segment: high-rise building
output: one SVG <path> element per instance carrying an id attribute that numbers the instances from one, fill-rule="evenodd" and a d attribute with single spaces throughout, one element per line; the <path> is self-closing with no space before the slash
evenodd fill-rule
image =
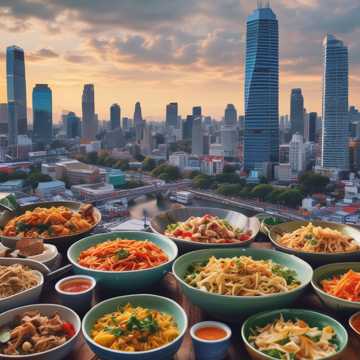
<path id="1" fill-rule="evenodd" d="M 193 119 L 192 134 L 192 154 L 199 156 L 203 155 L 204 146 L 203 145 L 203 136 L 202 121 L 201 117 L 197 116 L 197 117 Z"/>
<path id="2" fill-rule="evenodd" d="M 328 169 L 349 170 L 349 130 L 348 107 L 348 49 L 342 41 L 338 40 L 335 36 L 328 34 L 323 41 L 324 51 L 323 95 L 323 100 L 322 109 L 323 113 L 322 144 L 322 157 L 321 166 Z"/>
<path id="3" fill-rule="evenodd" d="M 244 143 L 244 165 L 247 170 L 254 169 L 256 163 L 274 163 L 278 162 L 279 154 L 279 112 L 278 108 L 279 88 L 279 53 L 278 22 L 276 16 L 270 7 L 263 7 L 259 6 L 247 19 L 246 51 L 245 72 L 245 120 Z"/>
<path id="4" fill-rule="evenodd" d="M 95 116 L 94 88 L 94 84 L 85 84 L 84 87 L 82 97 L 82 128 L 83 126 L 82 136 L 86 141 L 95 140 L 97 132 L 97 122 Z"/>
<path id="5" fill-rule="evenodd" d="M 33 118 L 33 143 L 40 143 L 44 145 L 51 143 L 52 139 L 52 92 L 47 84 L 36 84 L 33 89 L 32 96 Z"/>
<path id="6" fill-rule="evenodd" d="M 120 122 L 121 116 L 121 110 L 120 106 L 116 103 L 114 103 L 110 108 L 110 124 L 111 130 L 122 127 L 121 126 Z"/>
<path id="7" fill-rule="evenodd" d="M 297 133 L 293 135 L 291 140 L 289 144 L 289 159 L 290 167 L 293 172 L 298 173 L 305 170 L 305 149 L 304 145 L 303 136 Z"/>
<path id="8" fill-rule="evenodd" d="M 66 132 L 66 137 L 70 139 L 74 138 L 81 137 L 81 122 L 79 117 L 73 112 L 69 112 L 68 114 L 64 115 L 64 119 Z"/>
<path id="9" fill-rule="evenodd" d="M 188 115 L 185 120 L 183 126 L 183 139 L 186 140 L 191 140 L 192 138 L 193 119 L 193 117 L 192 115 Z"/>
<path id="10" fill-rule="evenodd" d="M 225 110 L 224 119 L 224 125 L 227 126 L 236 126 L 237 120 L 237 111 L 234 105 L 232 104 L 228 104 Z"/>
<path id="11" fill-rule="evenodd" d="M 141 142 L 141 150 L 144 155 L 150 155 L 153 149 L 153 145 L 152 126 L 150 125 L 145 125 L 143 131 L 143 136 Z"/>
<path id="12" fill-rule="evenodd" d="M 296 88 L 291 90 L 290 110 L 290 114 L 291 132 L 293 134 L 297 133 L 303 135 L 304 137 L 304 99 L 302 94 L 302 90 L 300 88 Z"/>
<path id="13" fill-rule="evenodd" d="M 141 141 L 143 136 L 144 122 L 142 116 L 142 112 L 140 102 L 136 102 L 135 106 L 134 115 L 134 119 L 135 133 L 136 141 L 139 142 Z"/>
<path id="14" fill-rule="evenodd" d="M 9 118 L 8 128 L 9 132 L 9 145 L 15 145 L 17 141 L 17 135 L 23 135 L 27 134 L 27 113 L 26 90 L 25 67 L 24 51 L 20 47 L 14 46 L 9 46 L 6 51 L 6 63 L 7 85 L 8 114 Z"/>
<path id="15" fill-rule="evenodd" d="M 176 128 L 178 124 L 178 103 L 174 102 L 173 102 L 166 105 L 166 120 L 165 124 L 167 128 L 171 126 L 174 128 Z"/>
<path id="16" fill-rule="evenodd" d="M 192 109 L 192 113 L 193 119 L 197 118 L 198 117 L 202 117 L 202 110 L 201 106 L 194 106 Z"/>
<path id="17" fill-rule="evenodd" d="M 129 131 L 131 127 L 131 119 L 130 119 L 127 117 L 123 117 L 122 120 L 122 127 L 124 131 Z"/>
<path id="18" fill-rule="evenodd" d="M 315 112 L 310 112 L 308 115 L 307 119 L 308 123 L 307 130 L 307 135 L 306 137 L 307 141 L 314 142 L 316 141 L 316 129 L 317 117 L 317 113 Z"/>
<path id="19" fill-rule="evenodd" d="M 0 135 L 8 135 L 8 104 L 6 103 L 0 103 Z"/>
<path id="20" fill-rule="evenodd" d="M 236 156 L 237 144 L 238 146 L 237 132 L 236 127 L 232 125 L 223 125 L 221 128 L 221 143 L 223 147 L 225 157 L 233 158 Z"/>

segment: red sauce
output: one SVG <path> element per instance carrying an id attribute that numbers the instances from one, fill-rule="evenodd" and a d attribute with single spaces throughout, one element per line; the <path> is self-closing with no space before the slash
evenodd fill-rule
<path id="1" fill-rule="evenodd" d="M 360 315 L 357 316 L 352 319 L 352 324 L 355 329 L 359 332 L 360 332 Z"/>
<path id="2" fill-rule="evenodd" d="M 60 289 L 65 292 L 75 293 L 79 292 L 83 292 L 89 289 L 92 285 L 90 281 L 85 279 L 75 279 L 73 280 L 69 280 L 64 282 L 60 285 Z"/>
<path id="3" fill-rule="evenodd" d="M 195 335 L 199 338 L 206 340 L 219 340 L 227 336 L 227 332 L 221 328 L 214 326 L 209 326 L 207 327 L 202 327 L 198 329 L 195 331 Z"/>

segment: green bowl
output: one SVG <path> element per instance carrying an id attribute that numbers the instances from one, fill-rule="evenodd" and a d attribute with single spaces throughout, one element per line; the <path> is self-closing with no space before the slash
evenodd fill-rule
<path id="1" fill-rule="evenodd" d="M 188 253 L 178 258 L 173 265 L 173 272 L 184 293 L 192 303 L 198 306 L 216 318 L 232 322 L 242 321 L 244 317 L 261 311 L 282 308 L 291 305 L 303 292 L 311 280 L 313 272 L 312 268 L 304 261 L 294 256 L 271 250 L 238 248 L 224 249 L 219 248 L 217 249 L 208 249 L 200 250 Z M 208 260 L 211 256 L 220 257 L 249 256 L 256 260 L 272 260 L 276 263 L 280 264 L 296 271 L 298 278 L 301 283 L 299 287 L 288 292 L 263 296 L 234 296 L 214 294 L 200 290 L 189 285 L 183 280 L 185 274 L 190 265 L 194 263 L 200 262 Z"/>
<path id="2" fill-rule="evenodd" d="M 100 359 L 107 360 L 165 360 L 170 359 L 178 350 L 181 345 L 183 338 L 188 326 L 187 316 L 184 310 L 173 300 L 160 296 L 145 294 L 139 294 L 135 295 L 121 296 L 106 300 L 94 306 L 84 317 L 82 323 L 82 331 L 86 341 L 90 348 Z M 101 316 L 115 311 L 120 307 L 129 303 L 134 306 L 139 306 L 157 310 L 171 315 L 175 320 L 178 326 L 179 334 L 172 342 L 158 348 L 147 351 L 135 352 L 127 352 L 109 349 L 94 342 L 90 336 L 93 325 Z"/>
<path id="3" fill-rule="evenodd" d="M 274 358 L 263 353 L 255 348 L 248 340 L 248 339 L 251 334 L 251 329 L 258 327 L 263 327 L 278 318 L 282 314 L 285 320 L 293 320 L 300 319 L 306 321 L 311 326 L 323 327 L 329 325 L 333 327 L 336 333 L 338 341 L 339 349 L 336 354 L 320 359 L 323 360 L 329 360 L 342 359 L 341 355 L 347 346 L 348 340 L 348 334 L 344 327 L 336 320 L 330 317 L 320 313 L 312 311 L 300 309 L 284 309 L 280 310 L 276 310 L 268 312 L 263 312 L 252 316 L 243 323 L 241 331 L 241 335 L 247 350 L 253 360 L 270 360 Z"/>
<path id="4" fill-rule="evenodd" d="M 162 278 L 171 268 L 172 263 L 177 256 L 178 252 L 176 244 L 171 240 L 161 235 L 144 232 L 132 231 L 120 231 L 91 236 L 82 239 L 75 243 L 68 249 L 67 256 L 72 265 L 75 274 L 88 275 L 94 277 L 99 285 L 112 293 L 123 294 L 142 291 L 152 286 L 161 280 Z M 169 260 L 165 263 L 153 268 L 142 270 L 115 272 L 89 269 L 78 264 L 77 260 L 81 252 L 94 245 L 110 240 L 114 240 L 118 238 L 128 239 L 140 241 L 149 240 L 161 248 L 167 255 Z"/>
<path id="5" fill-rule="evenodd" d="M 355 271 L 360 272 L 360 262 L 347 262 L 345 263 L 337 263 L 325 265 L 318 268 L 314 271 L 313 278 L 311 282 L 312 286 L 317 294 L 325 305 L 335 311 L 338 311 L 348 313 L 356 311 L 360 311 L 360 302 L 355 302 L 342 299 L 329 294 L 324 291 L 321 286 L 321 281 L 325 279 L 329 279 L 334 276 L 341 275 L 345 273 L 351 269 Z"/>

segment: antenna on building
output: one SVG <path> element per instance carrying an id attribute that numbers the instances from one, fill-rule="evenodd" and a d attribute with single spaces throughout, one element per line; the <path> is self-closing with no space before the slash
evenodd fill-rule
<path id="1" fill-rule="evenodd" d="M 263 1 L 261 0 L 257 0 L 257 8 L 260 9 L 263 7 Z"/>
<path id="2" fill-rule="evenodd" d="M 266 8 L 270 8 L 270 0 L 267 0 L 265 6 Z"/>

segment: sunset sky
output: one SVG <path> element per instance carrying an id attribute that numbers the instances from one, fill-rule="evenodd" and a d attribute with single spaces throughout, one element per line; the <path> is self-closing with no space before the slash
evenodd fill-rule
<path id="1" fill-rule="evenodd" d="M 202 105 L 204 114 L 221 118 L 227 103 L 234 103 L 239 113 L 243 114 L 243 72 L 246 17 L 256 6 L 256 0 L 58 0 L 0 0 L 0 102 L 6 101 L 5 65 L 4 54 L 6 46 L 15 44 L 25 49 L 28 104 L 31 108 L 31 92 L 35 83 L 48 83 L 52 89 L 54 120 L 58 120 L 62 110 L 71 110 L 81 114 L 81 94 L 84 83 L 95 83 L 95 106 L 100 119 L 109 119 L 109 106 L 117 101 L 122 109 L 122 116 L 133 116 L 135 102 L 140 100 L 145 119 L 164 119 L 165 104 L 176 100 L 179 104 L 179 112 L 184 117 L 191 112 L 192 105 Z M 280 114 L 289 113 L 289 96 L 291 88 L 299 87 L 303 89 L 306 109 L 321 112 L 322 58 L 322 40 L 327 32 L 332 33 L 344 40 L 349 47 L 350 61 L 350 104 L 360 106 L 360 0 L 271 0 L 271 6 L 279 19 L 280 43 Z"/>

